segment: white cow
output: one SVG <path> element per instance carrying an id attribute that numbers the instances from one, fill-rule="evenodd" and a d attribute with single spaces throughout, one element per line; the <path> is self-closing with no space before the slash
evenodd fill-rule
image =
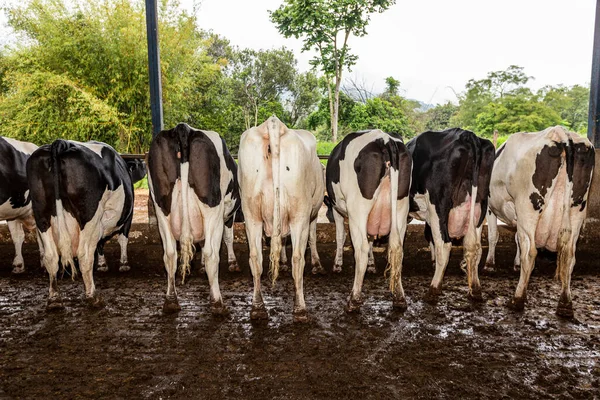
<path id="1" fill-rule="evenodd" d="M 315 138 L 309 131 L 288 129 L 277 117 L 273 116 L 259 126 L 249 129 L 241 136 L 238 159 L 239 167 L 238 172 L 243 210 L 250 253 L 250 265 L 254 280 L 253 304 L 251 314 L 251 319 L 267 319 L 268 315 L 262 297 L 260 286 L 260 280 L 262 272 L 262 232 L 271 237 L 270 264 L 270 274 L 274 283 L 278 275 L 282 238 L 291 234 L 292 248 L 292 273 L 296 288 L 294 311 L 294 321 L 308 321 L 303 289 L 304 255 L 309 237 L 315 245 L 313 260 L 316 254 L 316 219 L 324 197 L 324 182 L 322 168 L 317 156 Z"/>
<path id="2" fill-rule="evenodd" d="M 344 217 L 348 217 L 350 234 L 354 248 L 355 262 L 355 276 L 353 288 L 345 311 L 352 312 L 358 311 L 362 302 L 362 285 L 368 264 L 374 264 L 369 236 L 374 237 L 389 235 L 388 254 L 388 262 L 391 273 L 390 288 L 394 297 L 393 306 L 404 311 L 407 306 L 401 282 L 401 273 L 403 254 L 403 246 L 409 209 L 409 192 L 411 179 L 412 163 L 411 157 L 399 136 L 375 130 L 350 133 L 333 150 L 327 165 L 327 175 L 328 207 L 332 207 L 336 225 L 336 242 L 337 246 L 335 266 L 337 271 L 341 271 L 343 255 L 343 245 L 345 240 Z"/>
<path id="3" fill-rule="evenodd" d="M 490 186 L 490 209 L 494 214 L 488 213 L 489 249 L 486 264 L 489 268 L 495 264 L 495 249 L 498 238 L 496 217 L 517 231 L 516 237 L 519 251 L 514 265 L 521 265 L 520 279 L 514 297 L 509 304 L 512 309 L 523 310 L 526 299 L 526 288 L 534 265 L 538 247 L 558 252 L 557 275 L 563 284 L 557 311 L 558 316 L 573 317 L 570 282 L 575 260 L 576 245 L 586 214 L 586 204 L 595 161 L 594 148 L 588 140 L 557 125 L 540 132 L 514 134 L 497 151 Z"/>

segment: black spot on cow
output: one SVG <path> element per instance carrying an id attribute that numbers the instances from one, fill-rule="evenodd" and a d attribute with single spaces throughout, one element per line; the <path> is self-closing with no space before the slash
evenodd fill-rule
<path id="1" fill-rule="evenodd" d="M 530 195 L 530 199 L 535 210 L 540 211 L 544 205 L 544 199 L 553 181 L 557 175 L 562 164 L 563 160 L 561 156 L 567 147 L 564 143 L 555 142 L 553 145 L 545 145 L 536 157 L 535 166 L 535 171 L 532 177 L 532 181 L 534 186 L 540 195 L 534 196 L 534 194 Z"/>
<path id="2" fill-rule="evenodd" d="M 286 166 L 286 170 L 289 171 L 290 171 L 289 166 Z"/>
<path id="3" fill-rule="evenodd" d="M 363 197 L 367 199 L 372 199 L 384 176 L 387 170 L 386 163 L 390 162 L 391 155 L 382 138 L 369 143 L 363 147 L 357 156 L 354 162 L 354 169 L 357 175 L 358 185 Z"/>
<path id="4" fill-rule="evenodd" d="M 30 196 L 24 196 L 28 190 L 26 171 L 26 163 L 29 155 L 22 152 L 16 149 L 6 140 L 0 137 L 0 205 L 5 203 L 10 200 L 10 203 L 13 208 L 20 208 L 29 204 L 30 200 Z"/>
<path id="5" fill-rule="evenodd" d="M 484 219 L 489 195 L 489 183 L 495 155 L 493 144 L 489 140 L 480 138 L 472 132 L 457 128 L 453 128 L 441 132 L 429 131 L 420 134 L 407 143 L 406 147 L 412 156 L 413 165 L 412 182 L 410 191 L 411 201 L 411 212 L 419 209 L 413 199 L 418 194 L 429 193 L 430 201 L 435 207 L 439 218 L 440 228 L 443 240 L 447 243 L 451 241 L 448 231 L 448 219 L 450 210 L 462 204 L 474 185 L 478 187 L 476 201 L 481 204 L 482 214 L 477 226 L 480 226 Z"/>
<path id="6" fill-rule="evenodd" d="M 495 157 L 496 159 L 499 158 L 499 157 L 504 150 L 504 149 L 506 145 L 507 144 L 502 144 L 504 145 L 500 146 L 496 152 Z"/>
<path id="7" fill-rule="evenodd" d="M 580 211 L 584 211 L 586 204 L 584 197 L 587 192 L 588 192 L 591 181 L 591 176 L 595 163 L 595 153 L 594 148 L 583 143 L 578 143 L 576 144 L 571 142 L 572 152 L 570 152 L 573 167 L 569 178 L 573 182 L 572 197 L 572 202 L 571 207 L 581 206 Z"/>

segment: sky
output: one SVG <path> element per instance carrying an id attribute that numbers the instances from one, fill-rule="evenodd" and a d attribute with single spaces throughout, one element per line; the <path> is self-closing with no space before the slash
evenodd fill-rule
<path id="1" fill-rule="evenodd" d="M 456 100 L 455 92 L 461 92 L 467 80 L 485 78 L 488 72 L 504 69 L 513 64 L 524 67 L 526 74 L 536 78 L 530 85 L 534 90 L 549 84 L 588 85 L 590 81 L 594 23 L 596 0 L 397 0 L 396 4 L 382 14 L 373 15 L 367 30 L 368 36 L 361 38 L 351 37 L 349 44 L 359 59 L 352 71 L 344 74 L 362 82 L 376 93 L 383 90 L 385 77 L 392 76 L 400 80 L 403 93 L 406 97 L 433 104 Z M 301 70 L 307 70 L 313 54 L 301 52 L 301 40 L 283 38 L 269 20 L 268 10 L 274 10 L 281 4 L 282 0 L 201 0 L 197 13 L 199 27 L 227 37 L 233 45 L 258 49 L 267 49 L 284 46 L 294 50 Z M 181 0 L 184 6 L 191 10 L 194 0 Z"/>
<path id="2" fill-rule="evenodd" d="M 395 5 L 383 13 L 373 15 L 367 30 L 368 35 L 361 38 L 351 37 L 349 43 L 352 50 L 360 58 L 351 72 L 345 71 L 345 75 L 364 84 L 366 88 L 377 94 L 384 89 L 386 77 L 392 76 L 400 81 L 403 96 L 433 104 L 456 100 L 455 93 L 461 92 L 469 78 L 482 79 L 491 71 L 506 69 L 510 65 L 524 66 L 526 74 L 536 78 L 529 84 L 534 90 L 546 85 L 588 85 L 590 81 L 594 22 L 596 0 L 397 0 Z M 301 53 L 301 40 L 283 38 L 269 20 L 268 10 L 275 10 L 283 0 L 180 0 L 184 8 L 196 11 L 200 28 L 222 35 L 241 48 L 267 49 L 285 46 L 293 50 L 301 70 L 308 70 L 313 53 Z M 6 28 L 0 27 L 0 37 L 7 33 Z M 5 25 L 5 17 L 0 15 L 0 24 Z"/>

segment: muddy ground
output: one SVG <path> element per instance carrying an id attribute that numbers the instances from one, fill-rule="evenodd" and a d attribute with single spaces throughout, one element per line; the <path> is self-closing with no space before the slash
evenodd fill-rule
<path id="1" fill-rule="evenodd" d="M 59 283 L 66 308 L 62 312 L 46 313 L 47 277 L 39 267 L 37 250 L 33 244 L 25 245 L 27 272 L 21 276 L 11 276 L 12 244 L 0 244 L 0 398 L 151 398 L 319 399 L 450 398 L 592 398 L 600 396 L 600 279 L 597 259 L 579 259 L 573 279 L 575 319 L 567 322 L 554 315 L 559 289 L 551 259 L 539 258 L 530 286 L 527 310 L 519 314 L 505 308 L 519 278 L 512 270 L 513 247 L 498 248 L 501 272 L 481 276 L 485 302 L 479 305 L 468 302 L 466 278 L 458 266 L 460 253 L 455 248 L 444 282 L 444 292 L 436 307 L 422 301 L 433 273 L 425 242 L 407 249 L 403 280 L 409 307 L 403 314 L 392 311 L 383 274 L 385 259 L 382 252 L 376 254 L 378 273 L 367 276 L 364 288 L 366 301 L 359 315 L 348 315 L 342 310 L 353 281 L 352 253 L 346 250 L 343 274 L 332 274 L 334 246 L 326 243 L 319 248 L 327 276 L 313 276 L 306 270 L 305 293 L 312 321 L 305 325 L 292 323 L 293 285 L 290 272 L 283 274 L 274 289 L 263 276 L 265 298 L 270 314 L 269 322 L 253 323 L 249 319 L 252 285 L 246 245 L 235 245 L 243 272 L 231 274 L 221 262 L 220 278 L 222 294 L 231 313 L 228 318 L 212 317 L 209 309 L 207 279 L 195 269 L 185 285 L 177 284 L 182 311 L 177 315 L 163 315 L 161 311 L 166 284 L 160 245 L 131 245 L 129 250 L 132 269 L 128 274 L 117 272 L 118 250 L 114 243 L 107 246 L 107 260 L 113 267 L 107 274 L 95 273 L 95 282 L 107 305 L 101 310 L 88 309 L 82 300 L 84 286 L 79 276 L 74 282 L 65 276 Z"/>

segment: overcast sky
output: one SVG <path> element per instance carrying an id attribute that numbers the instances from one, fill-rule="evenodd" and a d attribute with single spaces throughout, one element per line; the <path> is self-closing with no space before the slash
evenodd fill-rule
<path id="1" fill-rule="evenodd" d="M 345 74 L 365 83 L 377 93 L 384 89 L 384 80 L 388 75 L 399 79 L 405 96 L 428 103 L 440 103 L 457 100 L 452 90 L 461 92 L 467 80 L 484 78 L 489 71 L 504 69 L 512 64 L 523 66 L 527 74 L 536 77 L 530 86 L 535 89 L 547 84 L 588 85 L 590 81 L 594 18 L 596 0 L 397 0 L 397 4 L 382 14 L 373 15 L 366 38 L 350 38 L 350 46 L 359 59 L 352 72 Z M 300 69 L 307 70 L 312 53 L 300 53 L 301 41 L 292 39 L 283 39 L 269 20 L 268 10 L 275 10 L 283 0 L 181 0 L 184 7 L 192 11 L 194 2 L 200 5 L 197 11 L 200 27 L 227 37 L 234 45 L 259 49 L 268 49 L 284 45 L 293 50 L 299 61 Z M 0 16 L 0 23 L 4 25 L 6 19 Z M 0 36 L 8 31 L 2 26 Z"/>
<path id="2" fill-rule="evenodd" d="M 382 14 L 374 15 L 364 38 L 350 38 L 350 46 L 360 59 L 349 75 L 365 81 L 377 92 L 383 90 L 385 77 L 392 76 L 400 80 L 405 96 L 429 103 L 438 103 L 456 99 L 452 90 L 461 92 L 470 78 L 484 78 L 489 71 L 500 70 L 514 64 L 525 67 L 525 72 L 535 78 L 531 85 L 535 89 L 547 84 L 590 84 L 595 0 L 397 0 L 397 4 Z M 225 36 L 235 45 L 259 49 L 287 46 L 295 52 L 301 69 L 306 71 L 311 54 L 300 53 L 301 41 L 282 38 L 269 20 L 268 10 L 274 10 L 281 4 L 282 0 L 202 0 L 198 12 L 200 27 Z M 191 8 L 192 0 L 182 0 L 184 5 Z"/>

